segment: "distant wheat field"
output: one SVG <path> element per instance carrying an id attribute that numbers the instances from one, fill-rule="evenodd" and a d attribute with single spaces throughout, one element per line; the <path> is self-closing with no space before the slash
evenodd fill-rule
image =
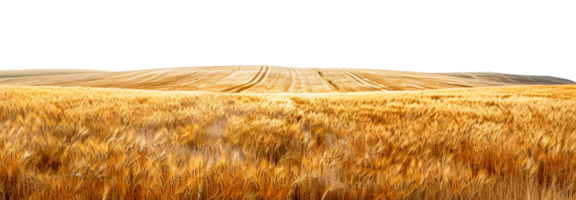
<path id="1" fill-rule="evenodd" d="M 198 67 L 172 68 L 119 72 L 100 72 L 76 70 L 20 71 L 0 71 L 0 85 L 23 86 L 48 86 L 138 89 L 174 91 L 195 91 L 241 93 L 332 93 L 390 91 L 413 91 L 435 89 L 528 85 L 576 84 L 572 81 L 559 78 L 544 76 L 526 76 L 492 73 L 428 73 L 359 69 L 324 69 L 265 66 L 220 66 Z"/>
<path id="2" fill-rule="evenodd" d="M 576 85 L 492 87 L 400 92 L 320 93 L 238 94 L 234 92 L 257 91 L 261 80 L 268 81 L 272 71 L 225 92 L 196 92 L 82 88 L 10 86 L 0 87 L 0 195 L 5 199 L 572 199 L 576 198 Z M 345 88 L 332 74 L 322 72 L 324 77 Z M 298 82 L 287 88 L 298 90 Z"/>

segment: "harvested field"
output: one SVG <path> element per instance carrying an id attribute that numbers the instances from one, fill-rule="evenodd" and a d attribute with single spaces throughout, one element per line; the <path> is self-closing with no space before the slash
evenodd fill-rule
<path id="1" fill-rule="evenodd" d="M 543 77 L 525 76 L 491 73 L 451 73 L 445 74 L 376 70 L 350 69 L 317 69 L 264 66 L 213 66 L 205 67 L 171 68 L 122 72 L 100 72 L 69 74 L 16 77 L 4 77 L 0 75 L 0 85 L 21 86 L 50 86 L 140 89 L 171 91 L 197 91 L 243 93 L 318 93 L 351 92 L 395 91 L 413 91 L 433 89 L 463 88 L 499 86 L 576 84 L 569 80 L 551 77 Z M 0 71 L 1 75 L 10 73 Z"/>

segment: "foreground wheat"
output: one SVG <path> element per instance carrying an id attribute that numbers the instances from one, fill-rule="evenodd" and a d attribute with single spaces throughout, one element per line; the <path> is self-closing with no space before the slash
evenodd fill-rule
<path id="1" fill-rule="evenodd" d="M 462 198 L 493 199 L 572 199 L 576 197 L 576 86 L 484 88 L 419 92 L 336 94 L 263 94 L 237 95 L 217 93 L 195 93 L 73 88 L 0 87 L 0 194 L 6 199 L 243 199 L 393 199 L 397 198 L 416 199 Z"/>

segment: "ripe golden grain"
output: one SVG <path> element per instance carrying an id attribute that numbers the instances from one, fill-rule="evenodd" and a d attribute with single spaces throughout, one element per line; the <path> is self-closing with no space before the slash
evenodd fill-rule
<path id="1" fill-rule="evenodd" d="M 531 86 L 443 90 L 418 92 L 328 94 L 240 94 L 73 88 L 29 87 L 0 87 L 0 195 L 5 199 L 237 199 L 448 199 L 452 198 L 505 199 L 574 199 L 576 189 L 576 114 L 576 86 Z"/>

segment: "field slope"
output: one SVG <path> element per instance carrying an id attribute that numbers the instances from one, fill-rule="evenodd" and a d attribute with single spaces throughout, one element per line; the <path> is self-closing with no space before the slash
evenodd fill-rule
<path id="1" fill-rule="evenodd" d="M 393 91 L 413 91 L 433 89 L 483 87 L 498 86 L 533 85 L 576 84 L 569 80 L 551 77 L 526 76 L 491 73 L 427 73 L 358 69 L 322 69 L 267 66 L 213 66 L 207 67 L 170 68 L 122 72 L 102 72 L 67 74 L 55 74 L 51 75 L 47 72 L 38 71 L 36 76 L 13 77 L 4 77 L 11 74 L 15 76 L 15 72 L 0 72 L 0 85 L 23 86 L 48 86 L 81 87 L 140 89 L 178 91 L 200 91 L 238 93 L 315 93 Z"/>

